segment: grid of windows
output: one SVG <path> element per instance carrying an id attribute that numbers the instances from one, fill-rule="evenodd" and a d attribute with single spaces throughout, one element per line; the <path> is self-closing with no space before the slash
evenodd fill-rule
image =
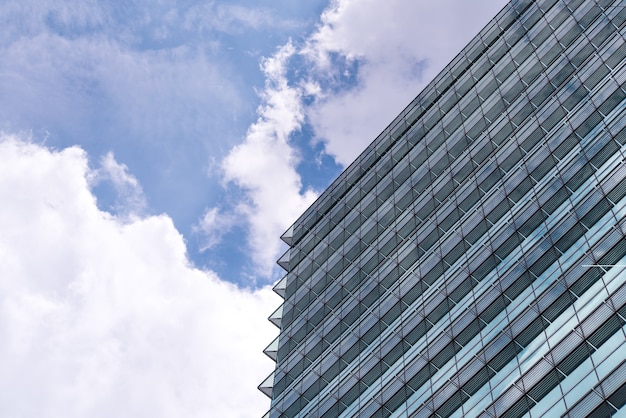
<path id="1" fill-rule="evenodd" d="M 626 365 L 616 360 L 626 348 L 626 7 L 621 0 L 516 0 L 507 5 L 294 224 L 282 237 L 291 248 L 278 262 L 288 273 L 275 287 L 285 302 L 270 318 L 280 329 L 280 336 L 264 351 L 277 362 L 275 371 L 259 388 L 273 399 L 269 418 L 292 417 L 487 416 L 491 417 L 612 415 L 626 404 Z"/>

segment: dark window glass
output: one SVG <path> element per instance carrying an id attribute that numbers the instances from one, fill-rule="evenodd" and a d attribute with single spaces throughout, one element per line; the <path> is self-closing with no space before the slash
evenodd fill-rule
<path id="1" fill-rule="evenodd" d="M 503 177 L 504 173 L 500 167 L 495 167 L 493 171 L 479 184 L 480 190 L 486 193 Z"/>
<path id="2" fill-rule="evenodd" d="M 589 229 L 593 227 L 593 226 L 599 219 L 603 217 L 606 212 L 610 209 L 612 205 L 606 198 L 602 198 L 580 221 L 582 225 Z"/>
<path id="3" fill-rule="evenodd" d="M 525 222 L 521 225 L 519 229 L 519 233 L 523 235 L 524 237 L 528 237 L 535 229 L 539 227 L 539 226 L 543 220 L 543 215 L 541 211 L 537 211 Z"/>
<path id="4" fill-rule="evenodd" d="M 584 85 L 580 85 L 576 90 L 563 101 L 562 105 L 567 111 L 571 111 L 583 98 L 587 96 L 587 90 Z"/>
<path id="5" fill-rule="evenodd" d="M 505 290 L 504 295 L 508 297 L 509 299 L 513 300 L 527 288 L 533 282 L 533 278 L 528 272 L 524 272 L 514 283 Z"/>
<path id="6" fill-rule="evenodd" d="M 510 208 L 509 203 L 506 199 L 502 201 L 487 215 L 486 219 L 490 221 L 494 225 L 504 214 L 508 212 Z"/>

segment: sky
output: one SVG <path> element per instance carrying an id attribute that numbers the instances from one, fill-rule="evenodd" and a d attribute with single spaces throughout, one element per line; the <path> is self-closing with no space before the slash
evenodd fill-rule
<path id="1" fill-rule="evenodd" d="M 0 417 L 261 417 L 269 408 L 269 399 L 255 388 L 272 370 L 274 363 L 261 352 L 279 333 L 266 318 L 281 304 L 271 287 L 284 273 L 275 261 L 288 248 L 278 238 L 335 178 L 506 3 L 502 0 L 241 0 L 237 1 L 201 0 L 5 0 L 0 3 L 0 342 Z"/>

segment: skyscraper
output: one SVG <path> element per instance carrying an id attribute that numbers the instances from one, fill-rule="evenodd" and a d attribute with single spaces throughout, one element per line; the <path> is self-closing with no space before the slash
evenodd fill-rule
<path id="1" fill-rule="evenodd" d="M 277 262 L 288 272 L 275 288 L 285 302 L 269 319 L 280 327 L 279 337 L 264 351 L 276 361 L 276 370 L 259 388 L 273 399 L 268 417 L 365 417 L 478 416 L 491 417 L 612 415 L 626 404 L 626 71 L 626 2 L 622 0 L 515 0 L 508 4 L 366 149 L 281 238 L 291 247 Z"/>

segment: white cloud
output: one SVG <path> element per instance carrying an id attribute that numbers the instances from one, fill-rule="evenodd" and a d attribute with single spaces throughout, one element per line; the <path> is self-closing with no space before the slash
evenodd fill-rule
<path id="1" fill-rule="evenodd" d="M 290 43 L 283 47 L 272 57 L 263 61 L 262 68 L 266 76 L 266 87 L 261 93 L 262 103 L 258 110 L 259 118 L 249 129 L 244 142 L 234 147 L 222 163 L 226 181 L 234 183 L 245 191 L 247 199 L 239 204 L 238 210 L 248 221 L 250 228 L 248 240 L 253 253 L 252 257 L 262 274 L 270 275 L 281 247 L 277 238 L 316 197 L 316 193 L 311 190 L 302 190 L 301 178 L 295 169 L 300 159 L 296 150 L 289 142 L 289 136 L 301 126 L 304 116 L 301 100 L 302 92 L 300 88 L 289 85 L 285 74 L 288 61 L 295 52 L 294 46 Z"/>
<path id="2" fill-rule="evenodd" d="M 343 165 L 349 164 L 419 92 L 505 4 L 507 0 L 492 0 L 477 2 L 446 0 L 436 2 L 400 0 L 363 0 L 335 0 L 322 16 L 322 21 L 316 32 L 311 35 L 302 51 L 317 70 L 311 72 L 311 77 L 322 79 L 335 76 L 344 69 L 333 66 L 331 56 L 335 54 L 359 63 L 356 84 L 353 88 L 335 93 L 327 91 L 317 95 L 318 100 L 307 113 L 317 134 L 325 143 L 327 152 Z"/>
<path id="3" fill-rule="evenodd" d="M 8 417 L 248 417 L 261 416 L 269 407 L 268 399 L 255 388 L 272 369 L 272 362 L 262 354 L 263 342 L 269 343 L 277 331 L 265 319 L 280 299 L 267 287 L 256 291 L 242 290 L 223 282 L 213 273 L 192 268 L 186 256 L 184 240 L 166 215 L 138 218 L 126 223 L 98 209 L 88 186 L 89 171 L 85 152 L 75 147 L 56 152 L 3 134 L 0 147 L 0 231 L 0 356 L 4 359 L 0 376 L 0 415 Z"/>

